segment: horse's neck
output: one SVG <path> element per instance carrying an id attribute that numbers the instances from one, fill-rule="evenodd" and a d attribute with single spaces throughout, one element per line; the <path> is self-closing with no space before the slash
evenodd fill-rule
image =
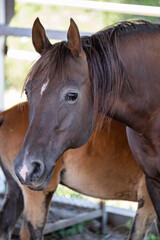
<path id="1" fill-rule="evenodd" d="M 159 108 L 160 96 L 160 61 L 159 63 L 160 55 L 160 32 L 154 33 L 146 33 L 136 36 L 128 36 L 121 38 L 118 45 L 119 53 L 125 66 L 126 72 L 130 80 L 130 82 L 133 88 L 133 91 L 126 91 L 124 85 L 124 93 L 123 88 L 119 96 L 114 102 L 114 113 L 113 117 L 118 120 L 130 127 L 140 132 L 142 132 L 147 121 L 151 118 L 153 113 Z"/>
<path id="2" fill-rule="evenodd" d="M 128 103 L 123 101 L 119 98 L 118 100 L 118 98 L 114 101 L 114 105 L 113 112 L 109 113 L 108 111 L 106 115 L 110 116 L 114 119 L 137 131 L 139 131 L 138 132 L 142 130 L 144 126 L 143 127 L 143 123 L 144 119 L 141 116 L 137 114 L 135 109 L 134 108 L 132 109 L 129 105 L 128 107 Z"/>

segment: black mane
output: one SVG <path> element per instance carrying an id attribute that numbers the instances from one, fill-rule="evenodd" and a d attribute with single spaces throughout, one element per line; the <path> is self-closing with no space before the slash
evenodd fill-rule
<path id="1" fill-rule="evenodd" d="M 100 33 L 104 31 L 107 31 L 108 34 L 111 35 L 114 33 L 117 33 L 118 35 L 133 34 L 144 32 L 153 31 L 160 31 L 160 24 L 151 23 L 151 22 L 143 20 L 137 20 L 133 21 L 123 21 L 119 23 L 115 24 L 112 26 L 106 28 L 96 33 L 95 35 Z"/>

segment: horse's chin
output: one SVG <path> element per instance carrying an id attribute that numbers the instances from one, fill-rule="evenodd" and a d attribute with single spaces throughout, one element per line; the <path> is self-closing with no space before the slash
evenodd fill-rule
<path id="1" fill-rule="evenodd" d="M 45 190 L 49 183 L 50 183 L 53 173 L 53 172 L 54 166 L 47 176 L 47 178 L 41 183 L 40 184 L 28 185 L 27 186 L 30 190 L 37 191 L 41 191 Z"/>
<path id="2" fill-rule="evenodd" d="M 46 183 L 44 183 L 39 186 L 27 186 L 30 190 L 37 191 L 42 191 L 47 187 L 48 183 L 44 182 Z"/>

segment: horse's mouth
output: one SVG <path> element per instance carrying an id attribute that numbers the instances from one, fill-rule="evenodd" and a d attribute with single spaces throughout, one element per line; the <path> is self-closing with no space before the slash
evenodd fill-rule
<path id="1" fill-rule="evenodd" d="M 30 190 L 37 191 L 42 191 L 47 187 L 48 183 L 44 182 L 46 183 L 44 183 L 41 185 L 37 187 L 33 186 L 27 186 Z"/>
<path id="2" fill-rule="evenodd" d="M 28 185 L 27 186 L 30 190 L 37 191 L 43 191 L 45 188 L 46 190 L 46 188 L 51 180 L 53 173 L 54 169 L 54 165 L 51 170 L 49 172 L 47 176 L 43 182 L 39 185 L 38 184 Z"/>

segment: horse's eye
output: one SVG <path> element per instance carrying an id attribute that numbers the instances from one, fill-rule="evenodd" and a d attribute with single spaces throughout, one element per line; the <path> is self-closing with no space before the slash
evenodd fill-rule
<path id="1" fill-rule="evenodd" d="M 78 97 L 78 93 L 70 92 L 68 92 L 65 97 L 65 101 L 69 101 L 72 102 L 76 101 L 77 97 Z"/>

